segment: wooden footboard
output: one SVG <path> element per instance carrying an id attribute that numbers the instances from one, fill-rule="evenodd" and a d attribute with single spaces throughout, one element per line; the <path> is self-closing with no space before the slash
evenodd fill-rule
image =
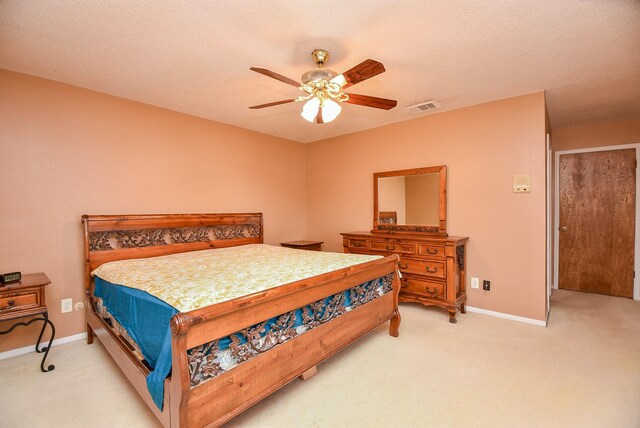
<path id="1" fill-rule="evenodd" d="M 125 343 L 90 305 L 87 317 L 89 340 L 94 332 L 164 426 L 179 427 L 219 426 L 292 380 L 301 375 L 383 322 L 391 320 L 390 334 L 397 337 L 400 320 L 398 309 L 399 280 L 396 276 L 398 256 L 390 256 L 189 312 L 176 314 L 171 320 L 172 340 L 172 376 L 165 381 L 164 406 L 162 412 L 155 406 L 146 388 L 146 377 L 149 371 L 133 354 Z M 251 243 L 262 242 L 262 214 L 209 214 L 205 215 L 137 216 L 84 216 L 87 293 L 92 296 L 91 270 L 107 261 Z M 188 351 L 194 348 L 334 295 L 381 277 L 393 278 L 392 290 L 309 330 L 252 357 L 232 369 L 194 386 L 191 382 Z M 127 230 L 138 238 L 139 246 L 120 248 L 120 244 L 132 245 L 122 233 Z M 156 239 L 149 239 L 150 229 Z M 201 228 L 196 233 L 189 228 Z"/>

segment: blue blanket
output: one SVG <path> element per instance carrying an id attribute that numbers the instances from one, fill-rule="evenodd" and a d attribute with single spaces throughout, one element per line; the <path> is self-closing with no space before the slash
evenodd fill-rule
<path id="1" fill-rule="evenodd" d="M 167 303 L 143 291 L 113 284 L 96 276 L 94 296 L 101 298 L 108 311 L 138 345 L 144 357 L 153 370 L 147 377 L 147 387 L 155 404 L 162 410 L 164 390 L 164 380 L 170 373 L 172 364 L 170 318 L 179 311 Z"/>

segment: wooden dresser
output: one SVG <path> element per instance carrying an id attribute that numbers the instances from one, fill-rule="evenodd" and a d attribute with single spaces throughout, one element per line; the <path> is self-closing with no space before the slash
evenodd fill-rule
<path id="1" fill-rule="evenodd" d="M 408 234 L 355 232 L 351 233 L 343 233 L 344 252 L 351 253 L 388 255 L 397 253 L 400 257 L 399 267 L 402 276 L 401 281 L 400 302 L 416 302 L 426 305 L 434 305 L 446 309 L 449 313 L 451 323 L 456 323 L 456 313 L 459 308 L 465 314 L 466 292 L 465 263 L 467 237 L 445 237 Z"/>

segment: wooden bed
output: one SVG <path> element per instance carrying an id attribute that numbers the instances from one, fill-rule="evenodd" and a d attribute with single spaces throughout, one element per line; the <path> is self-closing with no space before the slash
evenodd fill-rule
<path id="1" fill-rule="evenodd" d="M 145 380 L 150 370 L 134 353 L 130 345 L 99 313 L 94 300 L 92 271 L 104 263 L 117 260 L 148 257 L 213 248 L 229 247 L 263 242 L 262 213 L 242 214 L 129 215 L 83 216 L 86 293 L 90 302 L 87 309 L 87 342 L 92 343 L 94 335 L 98 337 L 140 395 L 165 427 L 219 426 L 298 376 L 305 380 L 316 372 L 316 365 L 379 325 L 390 320 L 389 334 L 397 337 L 400 320 L 398 309 L 399 281 L 397 275 L 397 256 L 386 257 L 195 310 L 174 315 L 171 319 L 172 373 L 165 381 L 163 409 L 159 409 L 151 399 Z M 391 291 L 266 351 L 222 374 L 196 386 L 190 383 L 188 350 L 338 293 L 385 275 L 393 279 Z"/>

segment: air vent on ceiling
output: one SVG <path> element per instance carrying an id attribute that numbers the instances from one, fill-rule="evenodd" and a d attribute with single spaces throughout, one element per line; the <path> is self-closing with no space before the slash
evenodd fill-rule
<path id="1" fill-rule="evenodd" d="M 440 106 L 436 101 L 432 100 L 430 101 L 423 102 L 418 104 L 405 107 L 407 110 L 415 112 L 422 112 L 434 110 L 440 108 Z"/>

